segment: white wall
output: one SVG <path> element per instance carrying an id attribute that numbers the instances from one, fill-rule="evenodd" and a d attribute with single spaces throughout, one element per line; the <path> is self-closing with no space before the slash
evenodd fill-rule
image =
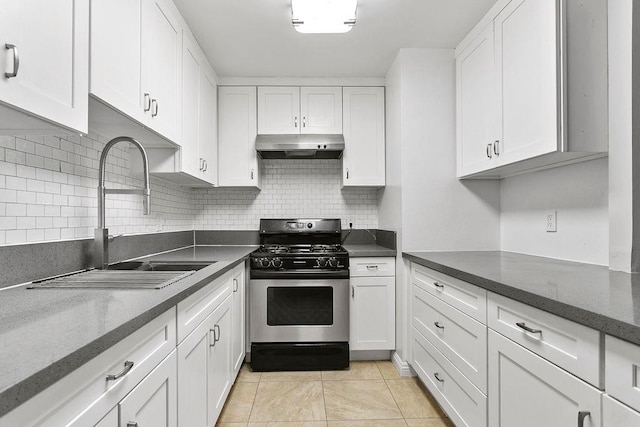
<path id="1" fill-rule="evenodd" d="M 398 231 L 399 251 L 442 250 L 499 250 L 499 181 L 460 181 L 456 179 L 455 106 L 455 65 L 453 49 L 401 49 L 386 77 L 387 133 L 387 188 L 381 190 L 379 208 L 379 226 Z M 397 330 L 396 351 L 403 361 L 408 357 L 408 336 L 409 290 L 402 259 L 398 257 L 396 282 Z"/>
<path id="2" fill-rule="evenodd" d="M 402 51 L 403 69 L 402 105 L 403 117 L 402 137 L 404 154 L 402 159 L 403 187 L 403 250 L 495 250 L 499 248 L 499 183 L 487 181 L 460 181 L 456 177 L 455 90 L 455 62 L 453 49 L 407 49 Z"/>
<path id="3" fill-rule="evenodd" d="M 633 167 L 632 130 L 633 124 L 632 109 L 632 36 L 633 0 L 616 0 L 608 2 L 609 36 L 609 184 L 609 236 L 610 246 L 609 267 L 613 270 L 630 272 L 633 229 L 633 214 L 632 171 Z"/>
<path id="4" fill-rule="evenodd" d="M 501 188 L 501 250 L 603 265 L 608 265 L 609 256 L 608 163 L 606 158 L 502 179 Z M 557 211 L 557 232 L 546 232 L 546 214 L 550 211 Z"/>

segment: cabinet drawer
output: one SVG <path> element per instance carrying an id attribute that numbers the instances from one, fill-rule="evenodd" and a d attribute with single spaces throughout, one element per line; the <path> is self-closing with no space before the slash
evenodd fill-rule
<path id="1" fill-rule="evenodd" d="M 602 360 L 600 342 L 600 332 L 590 328 L 535 308 L 489 292 L 488 313 L 488 326 L 496 331 L 597 387 L 602 388 L 601 369 Z M 535 332 L 528 331 L 523 328 L 529 328 Z"/>
<path id="2" fill-rule="evenodd" d="M 603 406 L 603 427 L 640 426 L 640 413 L 630 408 L 607 395 L 604 395 L 602 400 Z"/>
<path id="3" fill-rule="evenodd" d="M 435 346 L 449 361 L 478 387 L 486 395 L 487 381 L 486 369 L 487 345 L 487 327 L 482 324 L 416 286 L 413 286 L 413 326 Z"/>
<path id="4" fill-rule="evenodd" d="M 229 295 L 232 293 L 232 283 L 231 279 L 233 272 L 231 271 L 219 277 L 204 287 L 177 304 L 177 337 L 179 343 L 191 333 L 196 327 L 200 323 Z"/>
<path id="5" fill-rule="evenodd" d="M 350 273 L 351 277 L 366 276 L 395 276 L 395 257 L 356 257 L 354 258 L 350 258 Z"/>
<path id="6" fill-rule="evenodd" d="M 463 375 L 425 338 L 413 327 L 413 367 L 422 381 L 456 425 L 473 427 L 487 425 L 487 397 L 479 390 Z"/>
<path id="7" fill-rule="evenodd" d="M 411 267 L 411 282 L 424 290 L 465 313 L 480 322 L 486 325 L 486 297 L 487 293 L 484 289 L 416 264 L 412 262 Z"/>
<path id="8" fill-rule="evenodd" d="M 0 427 L 17 426 L 28 427 L 37 426 L 53 426 L 82 427 L 97 424 L 111 409 L 168 355 L 176 348 L 176 337 L 175 308 L 172 308 L 85 364 L 8 414 L 0 420 Z M 122 374 L 119 379 L 107 380 L 107 375 Z M 133 366 L 128 371 L 124 362 L 133 362 Z"/>
<path id="9" fill-rule="evenodd" d="M 640 412 L 640 346 L 607 335 L 605 338 L 605 391 L 617 399 L 625 403 Z"/>

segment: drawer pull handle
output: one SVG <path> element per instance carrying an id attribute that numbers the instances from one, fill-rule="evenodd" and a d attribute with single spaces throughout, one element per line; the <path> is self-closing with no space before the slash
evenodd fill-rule
<path id="1" fill-rule="evenodd" d="M 542 330 L 538 329 L 533 329 L 527 326 L 526 325 L 524 322 L 517 322 L 516 325 L 517 326 L 522 329 L 528 332 L 533 333 L 542 333 Z"/>
<path id="2" fill-rule="evenodd" d="M 214 347 L 216 342 L 219 341 L 216 338 L 216 336 L 215 325 L 214 328 L 210 329 L 210 334 L 212 333 L 213 335 L 213 339 L 212 337 L 210 347 Z"/>
<path id="3" fill-rule="evenodd" d="M 110 374 L 106 376 L 106 381 L 116 380 L 128 374 L 134 365 L 134 361 L 125 361 L 124 365 L 124 369 L 120 372 L 116 374 Z"/>
<path id="4" fill-rule="evenodd" d="M 234 286 L 233 291 L 234 293 L 238 291 L 239 287 L 239 282 L 238 280 L 234 278 L 233 280 Z"/>
<path id="5" fill-rule="evenodd" d="M 220 328 L 218 324 L 214 325 L 214 334 L 215 342 L 218 342 L 220 339 L 221 334 L 220 333 Z"/>
<path id="6" fill-rule="evenodd" d="M 584 427 L 584 420 L 586 417 L 591 415 L 589 411 L 579 411 L 578 414 L 578 427 Z"/>
<path id="7" fill-rule="evenodd" d="M 444 289 L 444 285 L 436 281 L 435 283 L 434 281 L 434 286 L 440 290 L 443 290 Z"/>
<path id="8" fill-rule="evenodd" d="M 378 270 L 378 265 L 368 265 L 365 267 L 369 270 Z"/>
<path id="9" fill-rule="evenodd" d="M 138 423 L 136 422 L 128 422 L 127 425 L 127 427 L 138 427 Z"/>
<path id="10" fill-rule="evenodd" d="M 434 325 L 438 328 L 444 330 L 445 327 L 441 325 L 440 324 L 437 320 L 435 323 L 434 321 Z"/>
<path id="11" fill-rule="evenodd" d="M 438 374 L 437 372 L 433 374 L 437 381 L 442 382 L 440 383 L 444 383 L 444 379 L 441 379 L 439 376 L 439 372 Z"/>

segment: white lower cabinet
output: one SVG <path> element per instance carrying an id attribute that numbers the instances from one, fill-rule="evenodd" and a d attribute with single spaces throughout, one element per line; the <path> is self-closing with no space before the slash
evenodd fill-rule
<path id="1" fill-rule="evenodd" d="M 233 364 L 232 375 L 234 380 L 238 373 L 245 358 L 245 330 L 246 326 L 245 317 L 245 267 L 243 263 L 233 269 L 232 284 L 232 302 L 233 306 L 232 311 L 232 360 Z"/>
<path id="2" fill-rule="evenodd" d="M 604 395 L 602 403 L 603 411 L 603 418 L 602 427 L 631 427 L 640 426 L 640 413 L 619 402 L 607 395 Z"/>
<path id="3" fill-rule="evenodd" d="M 413 327 L 412 331 L 413 339 L 413 358 L 412 365 L 418 376 L 448 415 L 456 426 L 467 426 L 472 427 L 487 426 L 487 397 L 477 388 L 444 356 L 424 337 Z"/>
<path id="4" fill-rule="evenodd" d="M 208 400 L 208 425 L 214 425 L 221 411 L 232 384 L 232 377 L 231 372 L 232 368 L 231 351 L 232 336 L 231 319 L 232 299 L 229 297 L 212 313 L 210 325 L 211 331 L 214 336 L 209 348 L 208 359 L 209 369 L 207 374 L 208 382 L 207 388 Z"/>
<path id="5" fill-rule="evenodd" d="M 176 409 L 177 405 L 177 391 L 176 382 L 177 378 L 176 361 L 176 350 L 162 362 L 119 403 L 119 413 L 120 427 L 177 427 Z"/>
<path id="6" fill-rule="evenodd" d="M 178 426 L 203 427 L 214 425 L 220 413 L 244 358 L 244 278 L 245 264 L 241 263 L 233 269 L 180 303 L 178 312 L 179 330 L 185 330 L 188 335 L 179 343 L 177 352 L 178 378 Z M 199 324 L 193 327 L 194 320 L 199 320 Z M 238 306 L 242 308 L 238 314 Z M 239 354 L 241 350 L 242 354 L 241 360 Z"/>
<path id="7" fill-rule="evenodd" d="M 351 301 L 350 308 L 350 350 L 395 350 L 395 257 L 382 257 L 380 258 L 350 258 L 350 269 Z"/>
<path id="8" fill-rule="evenodd" d="M 489 380 L 489 425 L 497 427 L 536 427 L 543 426 L 547 427 L 586 426 L 596 427 L 601 425 L 601 391 L 593 387 L 514 342 L 489 329 L 489 352 L 488 356 Z"/>

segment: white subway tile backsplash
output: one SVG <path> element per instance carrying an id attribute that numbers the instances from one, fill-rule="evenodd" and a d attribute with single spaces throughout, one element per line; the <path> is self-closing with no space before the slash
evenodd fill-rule
<path id="1" fill-rule="evenodd" d="M 341 219 L 345 228 L 351 220 L 359 228 L 377 228 L 377 191 L 373 189 L 341 188 L 341 162 L 337 160 L 263 160 L 262 191 L 251 188 L 232 188 L 192 189 L 152 177 L 151 216 L 143 216 L 141 198 L 135 195 L 108 195 L 106 201 L 106 222 L 111 234 L 149 232 L 191 229 L 237 229 L 256 230 L 261 217 L 335 217 Z M 0 136 L 0 244 L 13 244 L 39 241 L 93 237 L 93 229 L 97 226 L 96 197 L 98 159 L 107 139 L 91 133 L 88 138 L 72 135 L 61 137 L 40 136 L 14 137 Z M 108 188 L 129 188 L 142 186 L 141 176 L 129 174 L 129 148 L 126 144 L 113 147 L 106 163 L 106 179 Z"/>

